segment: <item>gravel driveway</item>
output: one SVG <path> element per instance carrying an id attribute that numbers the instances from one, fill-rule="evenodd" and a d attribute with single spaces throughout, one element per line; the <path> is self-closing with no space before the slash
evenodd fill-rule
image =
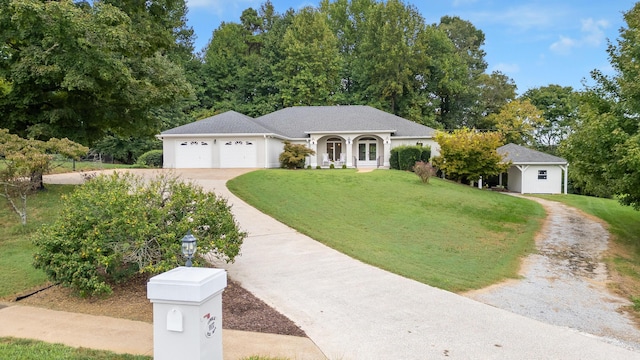
<path id="1" fill-rule="evenodd" d="M 607 247 L 609 233 L 600 222 L 576 209 L 557 202 L 534 198 L 530 198 L 544 206 L 548 214 L 542 231 L 536 240 L 538 252 L 529 256 L 524 260 L 521 272 L 522 279 L 509 281 L 465 294 L 472 299 L 551 324 L 569 327 L 590 334 L 605 338 L 608 342 L 640 351 L 640 332 L 620 308 L 629 304 L 627 300 L 611 293 L 607 288 L 608 274 L 606 266 L 600 260 Z"/>

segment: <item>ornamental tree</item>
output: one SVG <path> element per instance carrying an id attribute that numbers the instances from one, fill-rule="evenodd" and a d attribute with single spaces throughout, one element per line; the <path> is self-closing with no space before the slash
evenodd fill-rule
<path id="1" fill-rule="evenodd" d="M 55 153 L 60 155 L 77 160 L 88 152 L 88 148 L 64 138 L 60 139 L 52 138 L 47 142 L 30 139 L 24 139 L 11 133 L 6 129 L 0 129 L 0 158 L 5 163 L 0 172 L 0 181 L 3 191 L 1 195 L 7 199 L 15 212 L 20 216 L 22 224 L 25 225 L 27 220 L 27 211 L 26 206 L 27 196 L 31 191 L 43 188 L 43 174 L 49 171 Z"/>
<path id="2" fill-rule="evenodd" d="M 503 144 L 502 135 L 496 132 L 479 132 L 466 128 L 456 130 L 451 133 L 438 132 L 435 139 L 440 146 L 440 156 L 433 158 L 432 161 L 435 167 L 445 173 L 448 178 L 456 180 L 459 182 L 466 181 L 475 181 L 482 176 L 488 176 L 497 175 L 509 169 L 510 163 L 505 163 L 501 155 L 497 153 L 497 148 Z"/>
<path id="3" fill-rule="evenodd" d="M 315 151 L 306 147 L 305 145 L 301 144 L 293 144 L 288 141 L 284 141 L 284 151 L 280 154 L 279 159 L 281 167 L 291 169 L 299 168 L 303 168 L 305 164 L 305 160 L 307 156 L 314 155 Z"/>
<path id="4" fill-rule="evenodd" d="M 212 256 L 227 262 L 232 262 L 238 254 L 246 233 L 240 230 L 225 199 L 208 192 L 193 184 L 182 182 L 172 175 L 161 175 L 149 181 L 129 173 L 119 174 L 115 172 L 110 175 L 100 175 L 89 180 L 72 194 L 63 198 L 64 209 L 55 222 L 40 229 L 33 238 L 37 250 L 33 258 L 35 267 L 44 270 L 51 281 L 73 288 L 82 295 L 99 295 L 112 293 L 112 284 L 128 280 L 137 274 L 150 276 L 184 264 L 180 239 L 190 230 L 197 239 L 197 251 L 193 260 L 194 266 L 207 264 L 206 256 Z"/>

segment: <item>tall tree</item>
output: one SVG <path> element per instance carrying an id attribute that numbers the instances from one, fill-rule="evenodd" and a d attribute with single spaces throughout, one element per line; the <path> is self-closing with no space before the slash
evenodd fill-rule
<path id="1" fill-rule="evenodd" d="M 637 118 L 640 111 L 640 70 L 637 65 L 640 59 L 640 3 L 636 3 L 633 8 L 624 14 L 626 27 L 621 28 L 617 44 L 610 44 L 608 51 L 611 64 L 615 71 L 615 76 L 608 77 L 597 71 L 591 72 L 598 85 L 587 90 L 582 98 L 582 104 L 573 132 L 562 145 L 561 152 L 572 165 L 573 179 L 588 191 L 601 195 L 605 192 L 615 194 L 621 203 L 640 210 L 640 123 Z"/>
<path id="2" fill-rule="evenodd" d="M 540 150 L 554 154 L 557 153 L 557 147 L 568 135 L 570 131 L 571 125 L 574 122 L 578 112 L 578 94 L 570 87 L 564 87 L 557 85 L 549 85 L 549 86 L 530 89 L 523 94 L 522 98 L 527 99 L 541 111 L 543 115 L 544 125 L 537 130 L 535 136 L 535 146 Z"/>
<path id="3" fill-rule="evenodd" d="M 511 101 L 516 99 L 516 93 L 517 87 L 512 79 L 499 71 L 495 71 L 490 74 L 483 73 L 478 76 L 478 88 L 480 96 L 474 111 L 474 117 L 475 123 L 463 124 L 469 127 L 475 127 L 481 129 L 486 129 L 492 126 L 484 121 L 487 116 L 499 112 L 501 108 Z"/>
<path id="4" fill-rule="evenodd" d="M 447 129 L 454 129 L 469 124 L 475 124 L 478 120 L 473 110 L 480 96 L 479 85 L 479 79 L 486 69 L 487 64 L 484 58 L 485 52 L 482 48 L 486 36 L 470 22 L 457 17 L 445 16 L 439 21 L 438 28 L 446 33 L 455 46 L 460 57 L 466 65 L 468 78 L 465 80 L 466 86 L 462 88 L 449 89 L 445 89 L 437 95 L 440 101 L 440 121 Z"/>
<path id="5" fill-rule="evenodd" d="M 357 82 L 362 84 L 362 97 L 364 102 L 395 114 L 402 115 L 402 106 L 410 103 L 417 92 L 419 85 L 421 71 L 417 68 L 427 62 L 425 25 L 424 20 L 415 7 L 406 5 L 398 0 L 388 0 L 390 1 L 377 3 L 369 13 L 365 28 L 358 60 Z"/>
<path id="6" fill-rule="evenodd" d="M 490 114 L 486 120 L 492 129 L 502 134 L 503 138 L 506 143 L 513 143 L 523 145 L 533 146 L 535 133 L 544 123 L 542 112 L 527 100 L 515 100 L 504 105 L 498 113 Z"/>
<path id="7" fill-rule="evenodd" d="M 10 85 L 10 92 L 0 97 L 0 125 L 23 137 L 46 139 L 53 137 L 68 137 L 77 142 L 91 144 L 108 132 L 131 135 L 158 133 L 161 121 L 153 110 L 171 106 L 191 95 L 191 88 L 185 80 L 182 69 L 148 43 L 126 14 L 115 7 L 103 2 L 96 2 L 92 7 L 77 5 L 68 0 L 55 1 L 21 0 L 0 2 L 0 48 L 4 54 L 0 58 L 0 78 L 5 78 Z"/>
<path id="8" fill-rule="evenodd" d="M 338 0 L 331 2 L 328 0 L 322 0 L 320 4 L 320 10 L 327 16 L 329 25 L 336 36 L 338 40 L 338 47 L 341 62 L 340 71 L 341 86 L 340 87 L 340 96 L 337 97 L 336 101 L 342 104 L 360 104 L 364 101 L 361 96 L 362 86 L 357 81 L 357 63 L 362 53 L 361 47 L 365 33 L 364 29 L 369 17 L 370 13 L 376 4 L 376 0 Z"/>
<path id="9" fill-rule="evenodd" d="M 336 38 L 329 28 L 325 15 L 310 7 L 306 7 L 297 13 L 292 23 L 287 29 L 282 40 L 286 56 L 279 65 L 280 80 L 278 84 L 284 106 L 305 105 L 325 105 L 333 102 L 333 96 L 337 92 L 339 83 L 339 61 Z"/>

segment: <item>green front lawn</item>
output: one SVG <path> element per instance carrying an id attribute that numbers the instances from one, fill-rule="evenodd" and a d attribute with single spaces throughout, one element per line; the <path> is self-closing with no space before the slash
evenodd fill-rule
<path id="1" fill-rule="evenodd" d="M 30 239 L 31 234 L 39 228 L 42 224 L 53 220 L 59 214 L 61 202 L 60 198 L 63 193 L 70 193 L 73 189 L 73 185 L 47 185 L 46 190 L 30 195 L 27 200 L 27 226 L 22 226 L 18 216 L 10 207 L 5 198 L 0 197 L 0 255 L 0 298 L 6 297 L 31 288 L 39 286 L 46 282 L 46 275 L 40 270 L 34 269 L 32 265 L 34 248 Z"/>
<path id="2" fill-rule="evenodd" d="M 337 250 L 365 262 L 424 283 L 452 291 L 461 291 L 480 288 L 517 275 L 521 258 L 534 249 L 533 235 L 539 230 L 545 214 L 543 208 L 535 202 L 435 179 L 425 186 L 414 173 L 390 170 L 380 170 L 361 174 L 353 170 L 260 170 L 243 175 L 228 182 L 229 189 L 253 206 L 317 240 Z"/>
<path id="3" fill-rule="evenodd" d="M 97 360 L 149 360 L 153 358 L 146 356 L 139 356 L 123 354 L 118 354 L 108 351 L 90 350 L 92 349 L 70 347 L 59 344 L 51 344 L 39 341 L 23 339 L 9 338 L 0 338 L 0 359 L 40 360 L 42 359 L 53 360 L 84 360 L 88 359 Z"/>

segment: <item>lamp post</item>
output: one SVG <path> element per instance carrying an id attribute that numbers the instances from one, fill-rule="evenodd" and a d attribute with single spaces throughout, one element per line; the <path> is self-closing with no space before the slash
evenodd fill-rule
<path id="1" fill-rule="evenodd" d="M 187 233 L 182 239 L 182 251 L 183 255 L 187 258 L 186 267 L 192 267 L 192 258 L 196 251 L 196 238 L 192 235 L 189 229 Z"/>

